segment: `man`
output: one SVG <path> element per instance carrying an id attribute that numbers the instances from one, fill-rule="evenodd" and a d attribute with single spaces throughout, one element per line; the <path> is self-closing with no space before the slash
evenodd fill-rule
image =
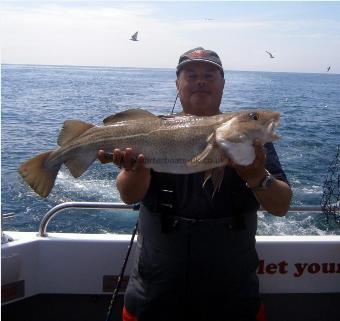
<path id="1" fill-rule="evenodd" d="M 114 163 L 123 168 L 117 177 L 117 186 L 122 200 L 128 204 L 141 202 L 138 238 L 134 265 L 125 297 L 123 320 L 152 321 L 202 320 L 209 321 L 255 321 L 260 305 L 258 282 L 256 271 L 258 260 L 255 248 L 255 238 L 257 218 L 256 212 L 260 205 L 274 215 L 284 216 L 289 207 L 292 193 L 273 146 L 270 142 L 264 148 L 259 141 L 254 141 L 256 157 L 250 166 L 240 166 L 227 161 L 224 176 L 220 190 L 211 198 L 213 187 L 210 181 L 202 187 L 204 173 L 177 175 L 153 172 L 143 166 L 144 155 L 133 155 L 132 149 L 114 150 Z M 178 60 L 176 85 L 184 113 L 202 116 L 218 115 L 224 87 L 224 73 L 219 56 L 215 52 L 198 47 L 185 53 Z M 98 158 L 103 159 L 102 152 Z"/>

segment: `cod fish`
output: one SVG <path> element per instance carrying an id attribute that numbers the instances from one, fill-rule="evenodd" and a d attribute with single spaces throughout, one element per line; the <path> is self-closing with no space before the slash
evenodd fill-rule
<path id="1" fill-rule="evenodd" d="M 43 197 L 47 197 L 53 187 L 59 170 L 62 164 L 66 165 L 72 175 L 76 178 L 82 175 L 97 158 L 97 152 L 101 149 L 109 153 L 115 148 L 124 149 L 128 147 L 132 148 L 135 154 L 144 154 L 146 167 L 158 172 L 185 174 L 200 172 L 206 172 L 206 179 L 212 178 L 215 190 L 219 188 L 223 178 L 223 171 L 227 158 L 240 165 L 250 165 L 256 157 L 252 143 L 254 139 L 258 139 L 263 143 L 279 139 L 275 131 L 279 123 L 280 113 L 268 110 L 254 110 L 224 113 L 212 116 L 201 117 L 182 113 L 168 116 L 157 116 L 147 111 L 140 109 L 130 109 L 108 117 L 103 121 L 104 125 L 97 126 L 78 120 L 65 120 L 57 141 L 59 148 L 40 154 L 25 162 L 19 168 L 20 174 L 36 193 Z"/>

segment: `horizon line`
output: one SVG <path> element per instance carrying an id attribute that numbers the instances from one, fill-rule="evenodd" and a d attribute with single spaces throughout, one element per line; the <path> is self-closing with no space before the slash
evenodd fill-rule
<path id="1" fill-rule="evenodd" d="M 175 72 L 176 67 L 172 68 L 168 67 L 148 67 L 126 66 L 117 66 L 95 65 L 79 65 L 57 64 L 44 64 L 24 63 L 1 63 L 0 66 L 10 65 L 17 66 L 31 66 L 60 67 L 77 68 L 81 67 L 82 68 L 96 68 L 100 69 L 111 68 L 137 69 L 151 69 L 170 70 Z M 326 72 L 311 72 L 303 71 L 305 72 L 293 71 L 279 71 L 257 70 L 244 70 L 228 69 L 224 69 L 225 73 L 232 72 L 252 72 L 275 73 L 285 73 L 308 74 L 322 74 L 335 75 L 339 75 L 339 73 L 330 72 L 324 71 Z"/>

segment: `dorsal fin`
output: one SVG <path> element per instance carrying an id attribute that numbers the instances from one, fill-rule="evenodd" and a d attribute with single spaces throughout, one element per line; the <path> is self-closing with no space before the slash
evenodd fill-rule
<path id="1" fill-rule="evenodd" d="M 59 135 L 57 142 L 59 146 L 62 146 L 66 144 L 72 140 L 78 137 L 86 131 L 91 128 L 95 126 L 94 125 L 78 120 L 66 120 L 64 123 Z"/>
<path id="2" fill-rule="evenodd" d="M 104 125 L 111 125 L 118 122 L 124 121 L 141 119 L 146 118 L 157 118 L 157 116 L 148 111 L 141 109 L 128 109 L 130 110 L 123 111 L 107 117 L 103 120 Z"/>
<path id="3" fill-rule="evenodd" d="M 170 119 L 180 116 L 180 117 L 189 116 L 189 117 L 193 115 L 185 113 L 182 110 L 182 112 L 174 113 L 173 114 L 159 115 L 156 117 L 163 119 Z"/>

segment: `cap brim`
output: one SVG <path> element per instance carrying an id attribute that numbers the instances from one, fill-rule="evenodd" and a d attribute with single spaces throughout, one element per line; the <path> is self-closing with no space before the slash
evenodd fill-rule
<path id="1" fill-rule="evenodd" d="M 224 71 L 222 67 L 217 63 L 209 60 L 203 59 L 195 59 L 193 60 L 188 60 L 184 61 L 177 65 L 176 71 L 179 72 L 183 67 L 184 66 L 190 63 L 196 62 L 199 61 L 207 63 L 214 65 L 224 74 Z"/>

